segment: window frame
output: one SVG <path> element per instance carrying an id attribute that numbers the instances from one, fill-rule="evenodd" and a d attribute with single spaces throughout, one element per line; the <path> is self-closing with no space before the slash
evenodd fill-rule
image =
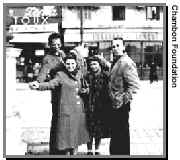
<path id="1" fill-rule="evenodd" d="M 124 6 L 112 6 L 112 20 L 115 21 L 124 21 L 125 19 L 126 14 L 125 13 L 126 7 Z M 118 12 L 118 14 L 116 13 L 115 15 L 115 12 Z M 115 17 L 116 14 L 117 17 Z M 122 16 L 121 14 L 122 12 Z"/>
<path id="2" fill-rule="evenodd" d="M 151 6 L 147 6 L 146 9 L 146 20 L 160 20 L 160 6 Z M 148 14 L 148 8 L 151 9 L 151 16 L 149 15 Z M 153 14 L 153 8 L 155 7 L 156 9 L 156 14 Z"/>

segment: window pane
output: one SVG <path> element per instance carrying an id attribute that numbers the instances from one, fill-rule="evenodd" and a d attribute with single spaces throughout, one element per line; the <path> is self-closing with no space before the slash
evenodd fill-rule
<path id="1" fill-rule="evenodd" d="M 133 60 L 137 65 L 138 67 L 140 65 L 141 59 L 140 57 L 142 53 L 141 52 L 141 47 L 140 42 L 125 42 L 126 50 L 127 53 Z"/>
<path id="2" fill-rule="evenodd" d="M 154 7 L 150 6 L 146 8 L 146 15 L 147 19 L 154 20 L 152 19 L 159 20 L 160 18 L 160 8 L 158 5 L 157 7 L 153 6 Z"/>
<path id="3" fill-rule="evenodd" d="M 162 61 L 163 49 L 162 42 L 145 42 L 143 43 L 144 57 L 144 65 L 149 65 L 153 62 L 154 62 L 160 67 L 162 67 Z"/>
<path id="4" fill-rule="evenodd" d="M 113 15 L 113 20 L 125 20 L 125 6 L 114 6 L 112 7 L 113 13 L 112 11 Z"/>

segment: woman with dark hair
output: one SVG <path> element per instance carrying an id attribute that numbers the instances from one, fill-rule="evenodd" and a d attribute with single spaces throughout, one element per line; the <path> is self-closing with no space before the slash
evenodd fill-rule
<path id="1" fill-rule="evenodd" d="M 88 84 L 89 90 L 88 99 L 87 97 L 86 104 L 86 117 L 87 125 L 90 137 L 90 141 L 87 144 L 88 151 L 87 155 L 93 155 L 93 150 L 92 146 L 93 142 L 93 139 L 95 139 L 95 155 L 99 155 L 100 153 L 100 148 L 101 139 L 110 137 L 110 121 L 109 123 L 107 117 L 110 113 L 111 109 L 111 102 L 108 95 L 108 72 L 104 71 L 102 66 L 101 61 L 97 56 L 93 56 L 89 58 L 88 58 L 87 62 L 89 66 L 89 72 L 85 77 L 86 80 Z"/>
<path id="2" fill-rule="evenodd" d="M 78 95 L 81 89 L 81 79 L 82 75 L 80 70 L 77 69 L 76 56 L 72 55 L 64 57 L 64 68 L 61 69 L 61 71 L 58 71 L 54 79 L 53 79 L 48 82 L 36 83 L 34 88 L 41 90 L 47 90 L 52 89 L 55 87 L 59 87 L 58 91 L 59 93 L 57 98 L 58 102 L 56 106 L 54 105 L 52 116 L 50 136 L 50 142 L 51 154 L 63 154 L 67 155 L 69 151 L 72 156 L 79 145 L 87 143 L 89 141 L 89 137 L 88 132 L 86 128 L 84 105 L 82 98 Z"/>

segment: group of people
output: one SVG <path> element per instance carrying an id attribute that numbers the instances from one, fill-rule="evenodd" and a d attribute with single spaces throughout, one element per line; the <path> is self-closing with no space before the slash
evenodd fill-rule
<path id="1" fill-rule="evenodd" d="M 110 155 L 130 155 L 129 115 L 131 99 L 133 95 L 139 87 L 139 80 L 135 63 L 132 60 L 125 52 L 124 42 L 122 38 L 117 38 L 112 41 L 113 61 L 112 65 L 102 57 L 97 55 L 88 57 L 84 59 L 79 51 L 75 48 L 67 53 L 64 53 L 61 49 L 62 44 L 60 35 L 56 33 L 52 33 L 49 37 L 48 41 L 50 49 L 48 54 L 44 56 L 41 69 L 36 81 L 29 83 L 29 87 L 32 89 L 41 90 L 51 90 L 52 116 L 50 134 L 50 154 L 55 155 L 65 155 L 69 154 L 72 155 L 77 154 L 78 145 L 87 144 L 87 155 L 100 154 L 99 149 L 102 138 L 110 137 Z M 95 139 L 95 153 L 93 153 L 93 139 Z"/>

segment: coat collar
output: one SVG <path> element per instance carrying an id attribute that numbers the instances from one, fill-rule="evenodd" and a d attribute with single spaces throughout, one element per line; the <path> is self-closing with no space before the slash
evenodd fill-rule
<path id="1" fill-rule="evenodd" d="M 80 79 L 81 75 L 81 73 L 79 69 L 78 68 L 76 74 L 72 74 L 69 72 L 64 68 L 64 71 L 63 72 L 67 74 L 70 78 L 76 81 L 78 81 Z"/>
<path id="2" fill-rule="evenodd" d="M 128 56 L 126 52 L 117 60 L 117 61 L 114 65 L 111 70 L 110 75 L 117 69 L 122 62 L 122 58 L 123 59 Z"/>

